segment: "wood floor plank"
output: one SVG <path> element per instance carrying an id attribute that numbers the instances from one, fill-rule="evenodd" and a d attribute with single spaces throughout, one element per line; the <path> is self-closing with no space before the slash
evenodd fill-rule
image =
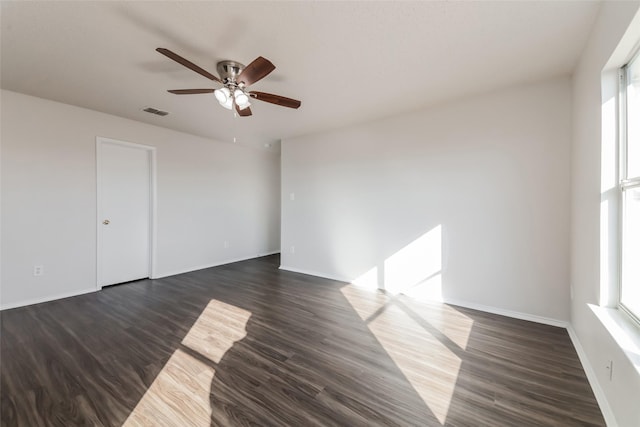
<path id="1" fill-rule="evenodd" d="M 364 290 L 344 283 L 278 270 L 279 256 L 270 256 L 155 280 L 147 280 L 106 288 L 102 292 L 0 312 L 0 425 L 5 426 L 383 426 L 604 426 L 605 423 L 566 330 L 443 304 L 420 302 L 409 298 Z"/>

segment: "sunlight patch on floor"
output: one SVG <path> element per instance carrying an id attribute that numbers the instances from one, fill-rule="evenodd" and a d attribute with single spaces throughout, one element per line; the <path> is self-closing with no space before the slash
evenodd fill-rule
<path id="1" fill-rule="evenodd" d="M 204 427 L 211 425 L 210 389 L 215 373 L 215 367 L 233 344 L 246 336 L 246 325 L 251 315 L 249 311 L 212 299 L 182 341 L 183 348 L 176 349 L 123 425 L 128 426 L 154 426 L 167 425 Z"/>
<path id="2" fill-rule="evenodd" d="M 391 305 L 369 322 L 369 328 L 376 337 L 385 350 L 438 420 L 444 425 L 455 388 L 458 374 L 461 364 L 461 359 L 430 333 L 415 321 L 403 310 L 399 306 Z M 406 336 L 411 336 L 411 344 L 407 345 Z M 401 335 L 402 339 L 397 338 Z"/>
<path id="3" fill-rule="evenodd" d="M 402 299 L 406 304 L 413 309 L 413 313 L 445 336 L 462 350 L 466 349 L 472 330 L 474 324 L 474 320 L 453 307 L 446 304 L 442 304 L 434 305 L 435 309 L 429 309 L 420 303 L 415 303 L 406 299 Z"/>
<path id="4" fill-rule="evenodd" d="M 126 426 L 148 426 L 171 425 L 209 426 L 211 421 L 211 412 L 209 400 L 209 392 L 215 373 L 214 368 L 195 359 L 190 355 L 178 348 L 173 354 L 129 416 L 124 424 Z"/>
<path id="5" fill-rule="evenodd" d="M 235 342 L 240 340 L 246 336 L 246 332 L 245 328 L 248 321 L 251 316 L 250 312 L 228 304 L 212 299 L 206 308 L 199 317 L 183 340 L 182 344 L 199 353 L 214 362 L 219 363 L 223 356 L 232 346 Z"/>
<path id="6" fill-rule="evenodd" d="M 390 299 L 390 297 L 381 292 L 352 285 L 347 285 L 340 288 L 341 292 L 362 320 L 366 321 L 368 319 L 385 305 Z"/>

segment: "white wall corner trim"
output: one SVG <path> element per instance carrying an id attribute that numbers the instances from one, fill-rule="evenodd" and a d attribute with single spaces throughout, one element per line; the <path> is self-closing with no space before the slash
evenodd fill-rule
<path id="1" fill-rule="evenodd" d="M 608 427 L 618 427 L 618 424 L 604 392 L 598 381 L 597 377 L 584 349 L 581 344 L 576 333 L 571 324 L 568 324 L 566 328 L 570 338 L 577 353 L 580 361 L 586 374 L 587 378 L 595 396 L 606 423 Z"/>

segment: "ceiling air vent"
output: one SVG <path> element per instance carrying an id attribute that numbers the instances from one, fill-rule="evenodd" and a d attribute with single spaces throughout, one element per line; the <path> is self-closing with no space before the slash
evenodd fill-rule
<path id="1" fill-rule="evenodd" d="M 160 110 L 150 107 L 146 107 L 141 110 L 143 111 L 160 116 L 167 116 L 169 113 L 165 111 Z"/>

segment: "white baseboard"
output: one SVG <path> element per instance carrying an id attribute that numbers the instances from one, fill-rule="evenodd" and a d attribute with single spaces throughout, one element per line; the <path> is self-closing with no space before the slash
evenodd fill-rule
<path id="1" fill-rule="evenodd" d="M 453 299 L 446 298 L 442 299 L 444 303 L 458 306 L 477 310 L 490 313 L 518 319 L 554 326 L 558 327 L 565 328 L 569 325 L 567 321 L 535 315 L 527 313 L 513 311 L 505 309 Z"/>
<path id="2" fill-rule="evenodd" d="M 598 381 L 594 370 L 590 363 L 584 350 L 573 328 L 569 322 L 535 315 L 452 299 L 444 299 L 444 303 L 528 321 L 566 328 L 595 396 L 608 427 L 618 427 L 614 414 Z M 95 292 L 96 288 L 91 288 L 72 292 L 53 295 L 7 304 L 0 304 L 0 311 L 72 297 Z M 158 275 L 153 278 L 161 278 L 218 266 L 279 253 L 281 251 L 274 251 L 268 253 L 260 254 L 253 256 L 230 259 L 214 263 Z M 323 273 L 281 265 L 279 268 L 282 270 L 314 276 L 347 283 L 352 283 L 348 278 L 327 275 Z"/>
<path id="3" fill-rule="evenodd" d="M 13 303 L 5 304 L 0 304 L 0 311 L 5 310 L 21 307 L 57 300 L 91 293 L 97 291 L 95 287 L 94 288 L 64 293 L 52 295 L 31 299 L 21 301 Z"/>
<path id="4" fill-rule="evenodd" d="M 210 264 L 201 265 L 167 272 L 163 272 L 155 275 L 150 278 L 157 279 L 177 275 L 199 270 L 210 268 L 233 263 L 247 260 L 276 254 L 281 252 L 278 250 L 271 252 L 257 254 L 244 257 L 233 258 L 215 262 Z"/>
<path id="5" fill-rule="evenodd" d="M 608 427 L 617 427 L 618 425 L 613 412 L 607 400 L 604 392 L 598 381 L 597 377 L 593 368 L 589 361 L 585 352 L 578 338 L 576 333 L 571 324 L 568 324 L 566 329 L 577 353 L 586 375 L 589 383 L 593 391 L 603 416 Z"/>
<path id="6" fill-rule="evenodd" d="M 566 328 L 569 322 L 561 320 L 525 313 L 513 311 L 495 307 L 478 304 L 454 299 L 444 298 L 442 302 L 449 304 L 472 309 L 513 318 L 530 321 L 543 324 Z M 334 276 L 314 271 L 281 265 L 280 269 L 288 271 L 310 275 L 327 279 L 349 283 L 353 283 L 349 278 Z"/>
<path id="7" fill-rule="evenodd" d="M 96 288 L 95 288 L 47 296 L 6 304 L 0 304 L 0 311 L 15 308 L 57 300 L 81 295 L 98 291 Z M 173 272 L 163 273 L 152 278 L 161 278 L 189 272 L 198 270 L 246 260 L 264 256 L 274 255 L 281 252 L 279 250 L 271 252 L 258 254 L 252 256 L 230 259 L 202 266 L 195 267 Z"/>
<path id="8" fill-rule="evenodd" d="M 280 254 L 281 252 L 281 250 L 280 249 L 269 252 L 263 253 L 257 256 L 258 257 L 270 256 L 271 255 Z"/>
<path id="9" fill-rule="evenodd" d="M 445 298 L 443 303 L 449 304 L 513 318 L 564 328 L 568 331 L 569 336 L 581 362 L 589 383 L 593 391 L 606 423 L 608 427 L 618 427 L 614 414 L 597 379 L 595 372 L 588 359 L 584 350 L 581 345 L 573 328 L 569 322 L 561 320 L 489 306 L 453 299 L 449 299 Z M 281 265 L 280 269 L 293 272 L 300 273 L 343 282 L 352 283 L 350 279 L 331 276 L 323 273 Z"/>
<path id="10" fill-rule="evenodd" d="M 351 280 L 343 277 L 331 276 L 326 274 L 313 271 L 285 266 L 281 265 L 279 268 L 282 270 L 298 273 L 309 275 L 313 276 L 341 282 L 351 283 Z"/>

